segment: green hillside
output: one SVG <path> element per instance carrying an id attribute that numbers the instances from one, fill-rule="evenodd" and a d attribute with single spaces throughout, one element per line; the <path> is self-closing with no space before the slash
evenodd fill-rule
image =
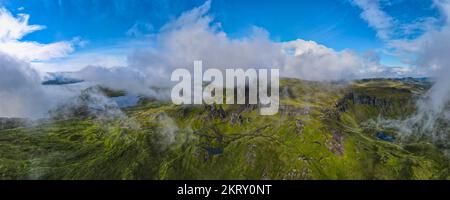
<path id="1" fill-rule="evenodd" d="M 368 126 L 365 122 L 374 118 L 401 119 L 415 112 L 415 100 L 429 88 L 429 84 L 418 81 L 393 80 L 385 79 L 361 80 L 350 84 L 310 82 L 293 79 L 282 79 L 280 88 L 281 100 L 280 112 L 273 116 L 261 116 L 256 105 L 177 106 L 170 103 L 143 98 L 138 105 L 124 110 L 125 115 L 114 118 L 101 118 L 82 113 L 61 117 L 35 124 L 6 125 L 0 132 L 0 179 L 450 179 L 450 162 L 441 149 L 425 138 L 411 139 L 400 138 L 397 131 Z M 106 93 L 123 94 L 105 89 Z"/>

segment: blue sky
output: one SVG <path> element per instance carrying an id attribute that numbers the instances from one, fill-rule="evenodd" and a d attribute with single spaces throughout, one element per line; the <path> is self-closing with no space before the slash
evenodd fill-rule
<path id="1" fill-rule="evenodd" d="M 383 43 L 377 38 L 374 30 L 367 26 L 366 22 L 359 17 L 361 11 L 348 0 L 284 0 L 280 1 L 266 0 L 213 0 L 212 4 L 211 13 L 215 16 L 215 20 L 221 23 L 225 32 L 233 36 L 238 37 L 245 33 L 251 26 L 258 26 L 266 29 L 274 40 L 285 41 L 301 38 L 315 41 L 336 49 L 350 48 L 360 51 L 382 47 Z M 74 37 L 80 37 L 91 42 L 94 47 L 104 42 L 111 42 L 127 38 L 126 32 L 136 23 L 152 25 L 149 31 L 156 31 L 169 20 L 179 15 L 184 11 L 189 10 L 205 2 L 201 0 L 186 1 L 180 0 L 110 0 L 106 1 L 74 0 L 13 0 L 4 2 L 5 7 L 15 14 L 24 12 L 30 15 L 30 24 L 46 25 L 46 29 L 26 36 L 24 40 L 32 40 L 47 43 L 62 40 L 69 40 Z M 400 20 L 411 21 L 424 16 L 436 15 L 436 10 L 430 6 L 430 0 L 398 0 L 385 7 L 387 11 Z"/>
<path id="2" fill-rule="evenodd" d="M 365 4 L 370 7 L 370 1 L 361 0 L 359 4 L 351 0 L 283 0 L 279 1 L 267 0 L 213 0 L 208 14 L 214 17 L 214 23 L 220 24 L 222 30 L 231 38 L 238 38 L 245 37 L 254 26 L 264 29 L 270 34 L 270 39 L 277 42 L 284 42 L 299 39 L 314 41 L 337 51 L 349 49 L 362 54 L 373 51 L 377 52 L 382 64 L 396 66 L 404 66 L 408 65 L 403 58 L 386 52 L 388 43 L 397 39 L 414 39 L 422 35 L 425 29 L 417 28 L 407 33 L 401 30 L 393 30 L 399 27 L 415 24 L 429 18 L 436 19 L 431 23 L 439 24 L 442 17 L 432 0 L 373 0 L 384 14 L 375 23 L 386 20 L 382 18 L 387 16 L 393 21 L 388 28 L 371 24 L 369 19 L 362 17 Z M 201 0 L 184 1 L 180 0 L 31 0 L 0 0 L 0 5 L 4 7 L 14 15 L 25 13 L 30 16 L 29 24 L 42 25 L 46 28 L 23 36 L 22 41 L 34 41 L 45 44 L 61 41 L 71 41 L 75 38 L 85 41 L 84 45 L 76 46 L 71 55 L 102 49 L 109 49 L 128 41 L 147 35 L 156 34 L 164 24 L 179 17 L 182 13 L 202 5 L 205 1 Z M 389 37 L 382 36 L 385 32 L 389 29 Z"/>

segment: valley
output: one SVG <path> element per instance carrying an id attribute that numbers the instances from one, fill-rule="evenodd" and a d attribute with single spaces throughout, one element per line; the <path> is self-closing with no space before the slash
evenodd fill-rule
<path id="1" fill-rule="evenodd" d="M 375 179 L 450 179 L 450 163 L 448 153 L 448 143 L 437 143 L 423 135 L 405 135 L 399 130 L 384 127 L 370 122 L 377 119 L 402 120 L 416 112 L 415 102 L 432 86 L 428 80 L 418 79 L 372 79 L 360 80 L 349 83 L 332 83 L 305 81 L 297 79 L 280 79 L 280 111 L 274 116 L 260 116 L 257 105 L 201 105 L 191 106 L 175 105 L 169 102 L 144 97 L 127 107 L 114 108 L 110 106 L 96 107 L 96 112 L 90 112 L 91 107 L 82 105 L 73 109 L 64 109 L 64 117 L 58 113 L 50 119 L 37 123 L 26 124 L 4 119 L 0 131 L 0 179 L 156 179 L 160 180 L 185 179 L 233 179 L 267 180 L 271 179 L 296 180 Z M 101 90 L 104 95 L 116 98 L 127 94 L 108 90 Z M 105 118 L 103 113 L 117 113 L 118 108 L 121 114 Z M 81 99 L 91 99 L 87 96 Z"/>

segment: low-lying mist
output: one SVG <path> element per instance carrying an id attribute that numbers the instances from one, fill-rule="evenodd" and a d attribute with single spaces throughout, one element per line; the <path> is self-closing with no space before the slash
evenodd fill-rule
<path id="1" fill-rule="evenodd" d="M 429 74 L 435 81 L 434 85 L 416 102 L 416 112 L 408 118 L 403 120 L 379 120 L 379 123 L 384 126 L 396 128 L 404 136 L 424 136 L 429 138 L 434 141 L 444 142 L 448 142 L 450 138 L 450 58 L 448 54 L 450 51 L 450 8 L 450 3 L 443 1 L 436 1 L 442 10 L 445 17 L 446 24 L 443 28 L 431 30 L 425 33 L 420 37 L 414 40 L 408 41 L 408 44 L 416 46 L 412 52 L 417 55 L 416 63 L 417 67 L 425 69 L 430 72 Z"/>

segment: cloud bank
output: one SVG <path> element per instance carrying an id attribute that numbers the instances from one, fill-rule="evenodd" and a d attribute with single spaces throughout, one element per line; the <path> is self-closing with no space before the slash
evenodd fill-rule
<path id="1" fill-rule="evenodd" d="M 430 17 L 425 20 L 418 23 L 398 25 L 401 27 L 406 27 L 410 26 L 416 29 L 420 29 L 423 33 L 412 39 L 408 39 L 402 38 L 398 39 L 394 39 L 387 37 L 389 32 L 397 31 L 391 24 L 396 22 L 379 8 L 379 1 L 357 0 L 352 1 L 363 9 L 362 18 L 366 20 L 370 26 L 376 29 L 378 33 L 383 32 L 383 34 L 379 34 L 380 38 L 385 39 L 388 48 L 393 49 L 398 56 L 409 56 L 414 58 L 409 61 L 411 65 L 428 76 L 435 78 L 436 82 L 433 86 L 422 98 L 417 101 L 417 110 L 415 114 L 404 120 L 387 121 L 381 122 L 388 126 L 397 128 L 403 133 L 407 135 L 415 134 L 421 136 L 426 136 L 439 141 L 446 140 L 450 137 L 449 130 L 445 126 L 450 124 L 450 58 L 448 54 L 450 51 L 450 1 L 446 0 L 434 0 L 433 4 L 440 12 L 442 19 Z M 437 25 L 432 23 L 438 21 L 443 21 L 443 25 Z M 377 21 L 385 21 L 385 25 L 377 24 Z M 367 17 L 372 14 L 372 18 Z"/>
<path id="2" fill-rule="evenodd" d="M 48 110 L 49 102 L 43 90 L 40 85 L 40 78 L 37 72 L 31 68 L 29 64 L 23 61 L 21 61 L 6 54 L 0 53 L 0 117 L 40 117 Z"/>
<path id="3" fill-rule="evenodd" d="M 222 29 L 220 23 L 215 22 L 213 17 L 209 13 L 211 1 L 207 1 L 203 5 L 183 13 L 177 18 L 167 23 L 156 33 L 146 38 L 146 47 L 135 51 L 128 57 L 126 65 L 112 69 L 96 65 L 90 66 L 79 72 L 80 76 L 85 79 L 109 86 L 144 93 L 152 93 L 151 86 L 162 87 L 168 85 L 171 72 L 176 68 L 193 68 L 193 60 L 202 60 L 206 68 L 218 68 L 222 69 L 229 68 L 279 68 L 282 76 L 287 76 L 310 80 L 337 80 L 376 76 L 380 74 L 386 74 L 382 65 L 378 62 L 368 62 L 362 55 L 350 50 L 337 51 L 312 41 L 298 40 L 283 42 L 272 41 L 268 32 L 260 27 L 253 27 L 246 37 L 238 38 L 230 38 Z"/>
<path id="4" fill-rule="evenodd" d="M 41 85 L 41 81 L 40 72 L 31 67 L 30 61 L 43 61 L 64 56 L 73 51 L 73 46 L 78 40 L 57 42 L 48 44 L 43 44 L 31 41 L 20 41 L 24 36 L 30 33 L 44 29 L 44 26 L 28 24 L 29 15 L 21 14 L 14 16 L 4 8 L 0 8 L 0 105 L 0 117 L 17 117 L 38 118 L 46 116 L 48 110 L 62 100 L 73 96 L 72 92 L 63 88 L 46 88 Z"/>
<path id="5" fill-rule="evenodd" d="M 408 41 L 411 44 L 417 45 L 417 49 L 412 50 L 417 56 L 416 64 L 422 67 L 429 68 L 433 76 L 436 77 L 436 82 L 432 88 L 427 93 L 422 100 L 417 103 L 418 110 L 416 115 L 409 119 L 409 123 L 415 125 L 419 124 L 421 128 L 420 132 L 423 134 L 430 135 L 436 139 L 448 139 L 450 136 L 448 130 L 438 128 L 443 123 L 450 124 L 450 58 L 447 53 L 450 52 L 450 1 L 436 0 L 435 3 L 440 9 L 445 19 L 445 25 L 442 27 L 428 30 L 427 32 L 420 37 L 414 40 Z"/>
<path id="6" fill-rule="evenodd" d="M 414 71 L 408 68 L 388 67 L 381 64 L 377 53 L 371 52 L 361 54 L 348 49 L 336 50 L 313 41 L 308 41 L 300 39 L 282 42 L 273 41 L 267 31 L 258 27 L 253 27 L 246 37 L 232 38 L 223 31 L 220 23 L 214 21 L 213 16 L 209 14 L 211 2 L 207 0 L 203 5 L 183 13 L 178 17 L 170 21 L 159 30 L 150 35 L 140 32 L 131 36 L 146 38 L 133 44 L 138 44 L 139 48 L 129 54 L 125 61 L 120 59 L 112 64 L 96 61 L 95 57 L 103 57 L 102 53 L 88 55 L 83 58 L 75 57 L 63 65 L 71 65 L 73 62 L 88 66 L 73 75 L 92 83 L 104 85 L 112 88 L 127 90 L 133 93 L 163 98 L 165 94 L 161 94 L 154 88 L 166 88 L 170 86 L 170 74 L 176 68 L 193 68 L 193 60 L 202 60 L 206 68 L 279 68 L 282 76 L 311 80 L 327 81 L 332 80 L 349 80 L 353 79 L 386 76 L 399 76 L 414 75 Z M 24 62 L 33 62 L 33 66 L 45 68 L 46 62 L 36 64 L 36 62 L 49 60 L 66 56 L 73 51 L 79 40 L 57 42 L 49 44 L 42 44 L 31 41 L 20 41 L 25 35 L 46 28 L 42 26 L 28 24 L 29 15 L 23 14 L 14 16 L 5 9 L 0 9 L 0 24 L 9 27 L 0 32 L 0 51 Z M 396 21 L 382 11 L 378 1 L 355 0 L 354 3 L 364 9 L 362 17 L 366 19 L 371 27 L 377 29 L 378 35 L 383 38 L 389 38 L 391 28 Z M 39 88 L 36 81 L 31 81 L 29 88 Z M 22 74 L 31 80 L 35 80 L 34 76 L 28 77 L 29 73 Z M 373 16 L 382 20 L 373 20 Z M 402 42 L 417 42 L 419 40 Z M 117 62 L 121 66 L 114 66 Z M 424 51 L 423 58 L 427 57 Z M 429 39 L 420 39 L 426 41 Z"/>

